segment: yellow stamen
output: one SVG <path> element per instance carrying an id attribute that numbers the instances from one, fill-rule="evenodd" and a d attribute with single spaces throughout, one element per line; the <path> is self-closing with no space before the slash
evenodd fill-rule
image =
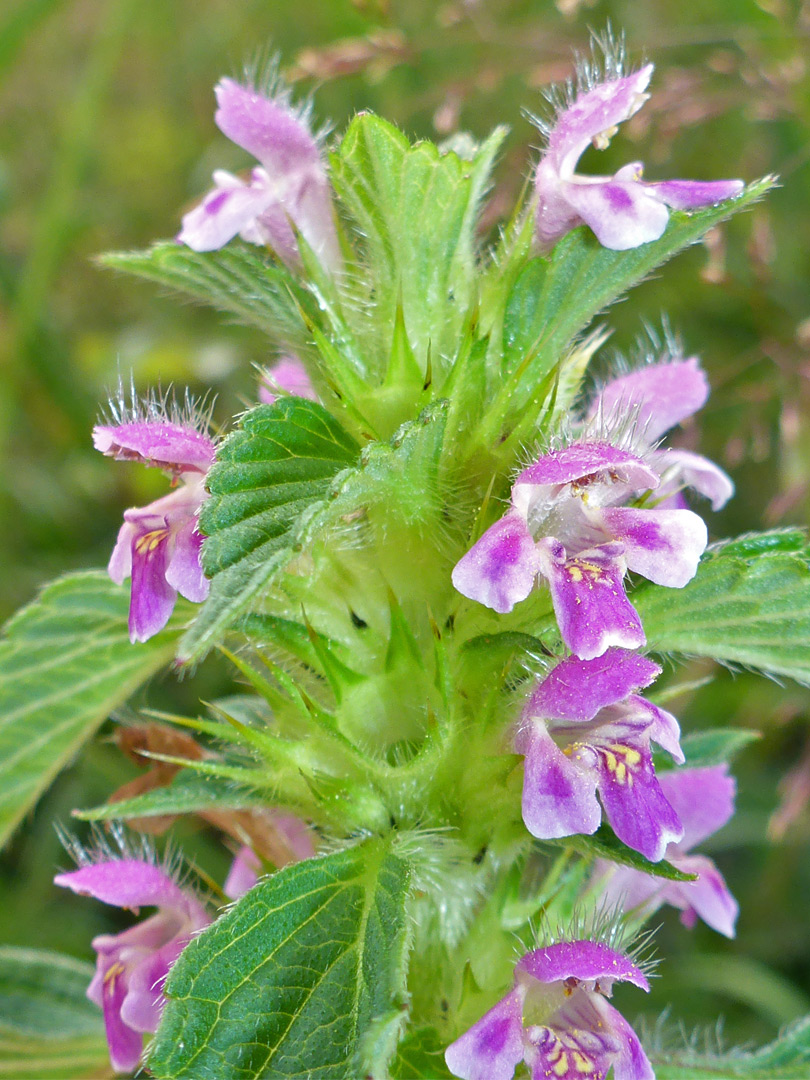
<path id="1" fill-rule="evenodd" d="M 164 528 L 150 531 L 138 538 L 135 543 L 135 550 L 137 554 L 148 556 L 154 552 L 169 534 L 169 530 Z"/>

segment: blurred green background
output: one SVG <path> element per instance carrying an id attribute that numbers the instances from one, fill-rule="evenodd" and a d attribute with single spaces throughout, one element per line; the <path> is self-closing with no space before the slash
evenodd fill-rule
<path id="1" fill-rule="evenodd" d="M 587 50 L 589 27 L 624 29 L 631 57 L 656 61 L 652 98 L 603 155 L 586 157 L 583 168 L 607 172 L 630 160 L 645 160 L 649 177 L 752 178 L 776 171 L 783 183 L 764 203 L 686 253 L 609 313 L 613 347 L 629 351 L 646 323 L 660 327 L 664 313 L 689 350 L 700 353 L 715 389 L 711 402 L 683 438 L 721 462 L 736 479 L 738 498 L 709 524 L 714 536 L 807 520 L 810 435 L 810 1 L 792 0 L 512 0 L 304 0 L 294 4 L 249 0 L 6 0 L 0 12 L 0 522 L 0 618 L 31 598 L 41 584 L 65 570 L 105 565 L 125 506 L 144 504 L 162 488 L 160 476 L 105 460 L 91 450 L 90 429 L 119 372 L 142 389 L 160 383 L 216 393 L 215 419 L 222 424 L 256 394 L 253 364 L 272 361 L 273 352 L 261 335 L 94 266 L 98 251 L 144 246 L 177 230 L 181 213 L 206 190 L 213 167 L 243 168 L 249 160 L 213 126 L 213 84 L 273 49 L 300 93 L 314 92 L 316 115 L 339 133 L 356 109 L 373 109 L 415 136 L 442 139 L 461 129 L 480 137 L 498 122 L 512 127 L 486 217 L 493 226 L 509 209 L 529 174 L 539 136 L 521 111 L 541 108 L 540 87 L 572 72 L 572 49 Z M 726 1041 L 769 1039 L 785 1021 L 810 1008 L 810 811 L 809 693 L 744 674 L 726 674 L 674 703 L 686 730 L 713 725 L 748 725 L 764 735 L 739 761 L 740 812 L 710 846 L 741 905 L 738 939 L 730 944 L 702 926 L 688 934 L 669 908 L 660 914 L 660 977 L 645 1007 L 651 1026 L 665 1005 L 688 1027 L 726 1017 Z M 67 864 L 52 827 L 76 806 L 97 803 L 135 771 L 104 738 L 65 772 L 0 862 L 0 940 L 88 955 L 91 934 L 124 925 L 98 905 L 60 894 L 50 884 L 54 866 Z M 142 691 L 138 703 L 186 705 L 227 689 L 227 673 L 215 662 L 184 685 L 168 676 Z M 196 859 L 221 880 L 227 853 L 213 834 L 187 826 Z M 680 663 L 670 676 L 685 682 L 706 673 L 706 665 Z M 640 1008 L 637 994 L 624 1000 L 630 1015 Z"/>

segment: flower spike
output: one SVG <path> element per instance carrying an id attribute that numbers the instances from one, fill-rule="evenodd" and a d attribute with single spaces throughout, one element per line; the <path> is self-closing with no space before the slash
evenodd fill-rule
<path id="1" fill-rule="evenodd" d="M 678 180 L 650 183 L 643 181 L 643 163 L 635 162 L 622 167 L 613 177 L 576 174 L 577 163 L 589 144 L 604 150 L 620 124 L 634 115 L 645 103 L 654 65 L 648 64 L 629 74 L 624 74 L 621 57 L 615 62 L 608 61 L 605 79 L 596 82 L 590 70 L 572 100 L 559 106 L 554 123 L 541 125 L 546 136 L 546 147 L 535 173 L 535 189 L 538 200 L 535 222 L 536 239 L 543 250 L 549 248 L 574 227 L 587 223 L 603 246 L 615 250 L 627 250 L 659 238 L 667 226 L 670 209 L 689 210 L 711 205 L 739 195 L 745 185 L 740 179 L 709 182 Z"/>

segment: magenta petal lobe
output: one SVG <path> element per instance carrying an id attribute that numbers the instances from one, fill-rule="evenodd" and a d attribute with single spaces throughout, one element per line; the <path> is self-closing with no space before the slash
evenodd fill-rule
<path id="1" fill-rule="evenodd" d="M 621 543 L 628 568 L 663 586 L 681 588 L 693 578 L 708 541 L 708 533 L 704 520 L 690 510 L 638 509 L 627 507 L 594 510 L 590 516 Z"/>
<path id="2" fill-rule="evenodd" d="M 507 613 L 518 603 L 526 598 L 532 590 L 538 570 L 538 561 L 534 542 L 524 519 L 517 512 L 510 512 L 498 522 L 491 526 L 456 566 L 452 573 L 452 583 L 460 593 L 485 605 L 500 613 Z"/>
<path id="3" fill-rule="evenodd" d="M 636 691 L 649 685 L 661 674 L 661 668 L 652 661 L 638 653 L 611 647 L 600 657 L 585 661 L 575 656 L 561 660 L 537 686 L 526 709 L 527 716 L 548 717 L 572 721 L 592 720 L 602 708 L 618 703 Z"/>
<path id="4" fill-rule="evenodd" d="M 651 756 L 647 750 L 630 744 L 612 743 L 596 747 L 599 753 L 598 778 L 599 794 L 609 822 L 618 838 L 653 862 L 659 861 L 665 856 L 668 843 L 679 841 L 683 835 L 683 826 L 677 814 L 667 801 L 655 776 Z"/>
<path id="5" fill-rule="evenodd" d="M 578 768 L 577 763 L 560 750 L 541 724 L 533 723 L 520 735 L 517 750 L 525 755 L 522 803 L 522 816 L 527 829 L 533 835 L 541 839 L 557 838 L 577 834 L 593 834 L 601 823 L 601 812 L 596 796 L 597 780 L 592 771 Z"/>
<path id="6" fill-rule="evenodd" d="M 574 558 L 567 559 L 563 545 L 552 541 L 541 541 L 535 546 L 541 558 L 540 571 L 548 582 L 561 635 L 566 645 L 581 659 L 590 659 L 601 656 L 611 645 L 631 650 L 642 646 L 646 640 L 640 618 L 626 595 L 623 584 L 626 567 L 621 544 L 610 543 L 582 552 Z"/>
<path id="7" fill-rule="evenodd" d="M 463 1080 L 511 1080 L 517 1065 L 523 1058 L 522 1011 L 521 994 L 514 989 L 445 1051 L 445 1060 L 452 1073 Z"/>

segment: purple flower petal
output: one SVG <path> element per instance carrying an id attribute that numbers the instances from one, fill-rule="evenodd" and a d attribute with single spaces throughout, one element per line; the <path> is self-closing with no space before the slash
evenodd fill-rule
<path id="1" fill-rule="evenodd" d="M 636 411 L 638 428 L 651 443 L 657 440 L 667 431 L 682 422 L 703 407 L 709 397 L 709 384 L 697 358 L 693 357 L 685 360 L 646 365 L 609 381 L 592 402 L 588 414 L 589 420 L 601 415 L 607 426 Z"/>
<path id="2" fill-rule="evenodd" d="M 637 71 L 627 76 L 597 84 L 587 91 L 578 95 L 573 103 L 561 111 L 548 136 L 548 146 L 538 165 L 535 178 L 535 187 L 538 203 L 535 221 L 536 235 L 542 247 L 547 248 L 582 220 L 566 198 L 578 159 L 591 142 L 607 141 L 614 128 L 635 113 L 647 98 L 646 91 L 653 69 L 651 64 Z"/>
<path id="3" fill-rule="evenodd" d="M 196 514 L 205 496 L 203 477 L 197 477 L 181 484 L 173 491 L 144 508 L 136 508 L 125 511 L 125 521 L 108 567 L 111 577 L 119 583 L 128 570 L 132 576 L 129 628 L 131 641 L 145 641 L 164 627 L 173 610 L 178 589 L 189 599 L 199 602 L 207 596 L 209 585 L 198 560 L 202 537 L 196 530 Z M 129 556 L 124 549 L 124 543 L 129 539 Z"/>
<path id="4" fill-rule="evenodd" d="M 224 894 L 231 899 L 237 899 L 254 887 L 257 882 L 262 865 L 260 860 L 249 846 L 243 845 L 236 854 L 223 887 Z"/>
<path id="5" fill-rule="evenodd" d="M 559 749 L 541 723 L 534 722 L 526 726 L 519 734 L 516 749 L 525 756 L 522 802 L 522 816 L 528 832 L 542 840 L 578 834 L 593 834 L 601 823 L 601 810 L 595 795 L 597 780 L 592 770 L 579 768 L 577 763 Z"/>
<path id="6" fill-rule="evenodd" d="M 278 813 L 273 812 L 272 816 L 274 825 L 283 836 L 291 851 L 298 860 L 310 858 L 315 854 L 315 848 L 313 842 L 313 834 L 306 824 L 295 815 Z"/>
<path id="7" fill-rule="evenodd" d="M 589 940 L 555 943 L 527 954 L 517 963 L 517 970 L 525 971 L 540 982 L 551 983 L 573 978 L 583 981 L 605 980 L 630 982 L 645 991 L 649 991 L 649 984 L 641 969 L 626 956 L 602 943 Z"/>
<path id="8" fill-rule="evenodd" d="M 564 643 L 579 657 L 586 660 L 600 656 L 611 646 L 634 649 L 644 645 L 646 640 L 640 618 L 625 594 L 623 580 L 626 568 L 621 544 L 609 543 L 583 552 L 568 560 L 563 545 L 553 540 L 540 540 L 536 545 L 541 572 L 548 582 L 555 613 Z"/>
<path id="9" fill-rule="evenodd" d="M 528 1029 L 527 1036 L 526 1060 L 530 1067 L 532 1080 L 579 1080 L 606 1077 L 619 1045 L 608 1032 L 584 1026 L 578 1021 L 576 1025 L 562 1029 L 558 1027 L 535 1026 Z M 595 1016 L 587 1016 L 595 1024 L 604 1022 Z"/>
<path id="10" fill-rule="evenodd" d="M 141 1033 L 152 1033 L 157 1030 L 165 1003 L 162 988 L 170 969 L 190 940 L 188 936 L 174 938 L 133 965 L 128 978 L 128 991 L 120 1009 L 121 1020 L 129 1027 Z"/>
<path id="11" fill-rule="evenodd" d="M 688 926 L 692 925 L 696 916 L 700 918 L 713 929 L 729 938 L 734 938 L 739 906 L 727 886 L 725 880 L 711 859 L 702 855 L 691 855 L 677 859 L 678 868 L 686 872 L 698 874 L 698 881 L 690 883 L 679 883 L 678 900 L 672 898 L 668 889 L 666 899 L 675 906 L 683 909 L 682 921 Z"/>
<path id="12" fill-rule="evenodd" d="M 590 182 L 585 178 L 579 178 L 579 182 L 570 182 L 565 185 L 565 198 L 584 223 L 590 227 L 602 245 L 610 250 L 627 250 L 658 239 L 664 234 L 669 218 L 669 212 L 664 202 L 660 200 L 639 180 L 595 179 Z"/>
<path id="13" fill-rule="evenodd" d="M 682 764 L 685 759 L 680 744 L 681 733 L 677 719 L 670 713 L 642 697 L 630 694 L 624 704 L 622 721 L 625 725 L 641 721 L 644 726 L 644 730 L 647 740 L 655 742 L 670 754 L 677 763 Z M 675 806 L 667 795 L 668 802 Z"/>
<path id="14" fill-rule="evenodd" d="M 613 1080 L 655 1080 L 654 1071 L 634 1031 L 621 1014 L 609 1002 L 604 1002 L 603 1007 L 608 1014 L 605 1019 L 612 1032 L 618 1039 L 620 1048 L 613 1062 Z"/>
<path id="15" fill-rule="evenodd" d="M 538 165 L 535 178 L 537 201 L 535 232 L 541 248 L 548 248 L 572 228 L 584 222 L 589 225 L 603 246 L 616 250 L 625 250 L 659 238 L 665 230 L 669 216 L 668 206 L 678 209 L 690 209 L 715 203 L 738 194 L 744 186 L 741 181 L 696 182 L 679 180 L 650 183 L 642 182 L 643 165 L 634 162 L 622 167 L 613 177 L 581 176 L 574 172 L 578 160 L 590 141 L 601 149 L 607 145 L 617 125 L 634 114 L 647 98 L 646 90 L 652 71 L 652 64 L 633 74 L 599 83 L 579 95 L 572 104 L 562 109 L 548 135 L 548 146 Z"/>
<path id="16" fill-rule="evenodd" d="M 89 896 L 111 905 L 135 910 L 145 906 L 177 908 L 190 915 L 202 912 L 202 908 L 183 891 L 164 870 L 154 864 L 136 859 L 111 859 L 81 867 L 77 870 L 57 875 L 54 879 L 54 884 L 71 889 L 76 894 Z"/>
<path id="17" fill-rule="evenodd" d="M 727 764 L 716 766 L 667 771 L 659 779 L 663 793 L 684 824 L 684 836 L 678 846 L 680 852 L 687 851 L 724 826 L 733 817 L 736 786 L 734 778 L 729 774 Z"/>
<path id="18" fill-rule="evenodd" d="M 216 124 L 229 139 L 250 153 L 270 172 L 284 173 L 301 170 L 322 169 L 319 147 L 308 128 L 295 111 L 281 99 L 270 98 L 229 78 L 222 78 L 215 89 L 218 107 L 215 117 Z"/>
<path id="19" fill-rule="evenodd" d="M 114 1071 L 121 1073 L 130 1073 L 136 1069 L 140 1061 L 144 1037 L 121 1020 L 121 1007 L 128 991 L 126 973 L 122 965 L 115 961 L 105 972 L 103 978 L 103 993 L 101 1006 L 103 1011 L 106 1036 L 109 1048 L 110 1058 Z"/>
<path id="20" fill-rule="evenodd" d="M 313 387 L 306 370 L 301 362 L 296 357 L 285 357 L 271 368 L 263 373 L 259 389 L 259 398 L 262 403 L 271 404 L 277 400 L 279 391 L 317 402 L 318 397 Z"/>
<path id="21" fill-rule="evenodd" d="M 602 886 L 601 900 L 607 908 L 620 907 L 624 912 L 643 911 L 648 916 L 665 902 L 672 902 L 671 897 L 672 887 L 680 884 L 624 866 L 619 866 L 601 859 L 596 861 L 592 882 Z M 667 859 L 672 862 L 671 851 L 667 851 Z"/>
<path id="22" fill-rule="evenodd" d="M 677 448 L 668 448 L 657 452 L 654 456 L 655 465 L 661 475 L 671 470 L 675 483 L 684 484 L 710 500 L 713 510 L 719 510 L 734 495 L 734 484 L 725 472 L 711 461 L 701 455 Z M 669 481 L 665 480 L 660 490 L 660 494 L 664 494 L 669 486 Z"/>
<path id="23" fill-rule="evenodd" d="M 456 565 L 452 573 L 452 583 L 460 593 L 485 605 L 500 613 L 507 613 L 519 602 L 525 599 L 532 590 L 539 567 L 535 545 L 524 519 L 518 513 L 511 511 L 488 529 L 470 550 Z"/>
<path id="24" fill-rule="evenodd" d="M 523 1058 L 522 1001 L 519 990 L 513 990 L 500 1001 L 463 1035 L 445 1050 L 445 1060 L 450 1071 L 462 1080 L 511 1080 L 517 1065 Z"/>
<path id="25" fill-rule="evenodd" d="M 652 862 L 660 861 L 664 857 L 669 843 L 679 841 L 683 835 L 683 827 L 677 814 L 665 798 L 654 772 L 650 753 L 643 747 L 624 742 L 597 746 L 599 760 L 597 765 L 599 793 L 608 821 L 619 839 L 628 846 L 638 851 Z"/>
<path id="26" fill-rule="evenodd" d="M 607 443 L 588 442 L 584 443 L 575 443 L 561 450 L 540 456 L 537 461 L 519 474 L 514 487 L 513 502 L 520 508 L 525 497 L 519 491 L 524 485 L 539 486 L 567 484 L 604 473 L 610 475 L 611 481 L 617 480 L 630 486 L 631 490 L 638 492 L 657 487 L 659 476 L 637 456 Z"/>
<path id="27" fill-rule="evenodd" d="M 615 704 L 652 683 L 661 674 L 661 667 L 638 653 L 612 647 L 597 659 L 583 660 L 575 656 L 569 657 L 558 663 L 536 688 L 525 711 L 525 715 L 544 719 L 551 718 L 573 721 L 585 721 L 593 719 L 602 708 Z"/>
<path id="28" fill-rule="evenodd" d="M 716 204 L 739 195 L 746 188 L 743 180 L 733 180 L 709 181 L 674 180 L 645 183 L 645 187 L 674 210 L 689 210 Z"/>
<path id="29" fill-rule="evenodd" d="M 116 584 L 121 585 L 125 579 L 131 575 L 132 561 L 132 545 L 137 533 L 136 525 L 125 519 L 119 531 L 116 542 L 108 564 L 107 570 L 110 577 Z"/>
<path id="30" fill-rule="evenodd" d="M 96 449 L 119 460 L 134 460 L 150 466 L 181 472 L 193 471 L 205 474 L 213 463 L 215 454 L 215 444 L 208 436 L 193 427 L 160 420 L 146 420 L 129 422 L 117 425 L 97 425 L 93 430 L 93 441 Z"/>
<path id="31" fill-rule="evenodd" d="M 560 173 L 572 172 L 580 156 L 592 141 L 633 116 L 647 100 L 646 91 L 652 76 L 653 64 L 647 64 L 639 70 L 620 78 L 598 83 L 584 93 L 578 94 L 574 102 L 561 112 L 549 136 L 548 153 Z"/>
<path id="32" fill-rule="evenodd" d="M 688 510 L 636 509 L 629 506 L 588 510 L 588 517 L 621 543 L 628 568 L 660 585 L 681 588 L 695 575 L 700 558 L 708 542 L 707 526 L 698 515 Z"/>
<path id="33" fill-rule="evenodd" d="M 248 184 L 226 172 L 219 170 L 214 175 L 215 186 L 204 198 L 201 203 L 183 216 L 181 229 L 176 238 L 196 252 L 205 252 L 219 249 L 236 236 L 250 230 L 254 222 L 277 198 L 271 186 L 259 178 L 255 178 Z M 263 243 L 265 237 L 251 237 L 252 242 Z"/>
<path id="34" fill-rule="evenodd" d="M 130 641 L 146 641 L 160 631 L 167 623 L 173 611 L 177 594 L 175 589 L 165 580 L 168 563 L 170 530 L 166 526 L 147 532 L 139 533 L 132 541 L 132 552 L 131 595 L 129 617 Z"/>
<path id="35" fill-rule="evenodd" d="M 329 185 L 318 144 L 301 118 L 282 98 L 272 99 L 224 77 L 215 89 L 218 105 L 215 121 L 223 133 L 258 159 L 266 171 L 276 207 L 269 205 L 261 215 L 262 225 L 272 234 L 278 234 L 284 215 L 292 221 L 325 265 L 339 265 L 340 256 L 331 205 Z"/>
<path id="36" fill-rule="evenodd" d="M 203 539 L 196 526 L 196 519 L 191 517 L 174 532 L 174 547 L 165 571 L 165 578 L 168 585 L 190 601 L 201 604 L 207 597 L 210 589 L 210 582 L 204 575 L 200 562 L 200 555 Z"/>

